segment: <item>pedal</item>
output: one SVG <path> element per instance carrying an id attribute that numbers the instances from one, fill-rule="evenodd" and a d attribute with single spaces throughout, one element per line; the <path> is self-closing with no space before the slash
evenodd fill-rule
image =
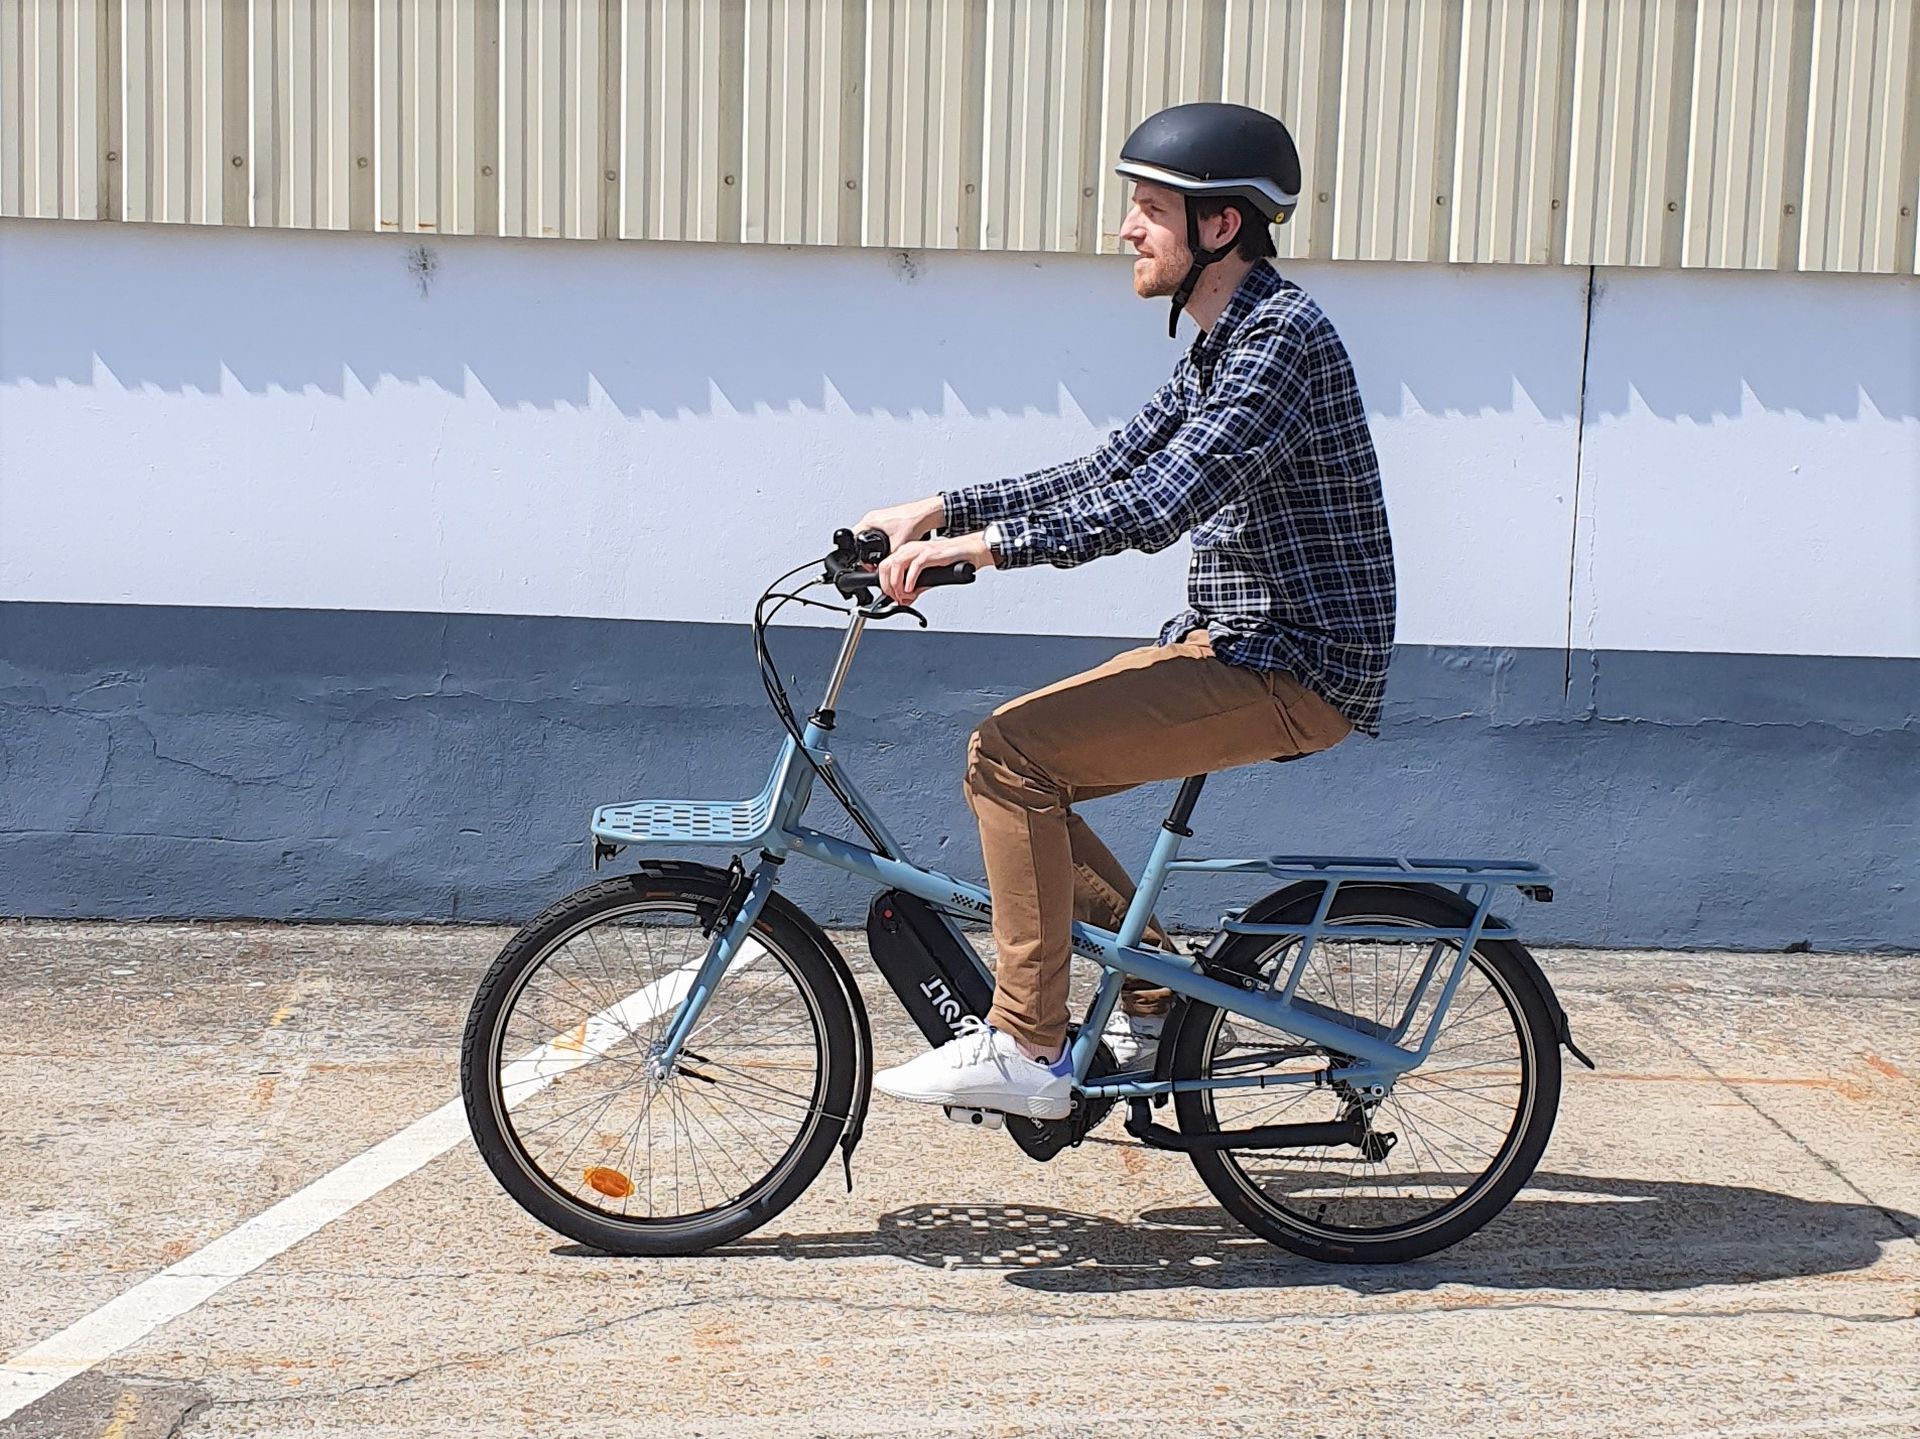
<path id="1" fill-rule="evenodd" d="M 955 1106 L 942 1106 L 946 1117 L 953 1122 L 991 1130 L 1003 1129 L 1006 1117 L 1002 1112 Z"/>

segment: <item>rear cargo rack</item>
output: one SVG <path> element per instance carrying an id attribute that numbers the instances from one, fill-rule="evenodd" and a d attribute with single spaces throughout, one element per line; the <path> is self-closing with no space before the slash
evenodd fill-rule
<path id="1" fill-rule="evenodd" d="M 1277 855 L 1251 858 L 1173 859 L 1169 869 L 1205 873 L 1256 873 L 1287 881 L 1321 886 L 1311 921 L 1285 924 L 1247 921 L 1244 908 L 1223 913 L 1217 935 L 1201 954 L 1212 959 L 1231 935 L 1300 939 L 1299 948 L 1279 992 L 1283 1003 L 1297 1003 L 1295 991 L 1315 943 L 1327 937 L 1427 943 L 1430 949 L 1411 998 L 1389 1038 L 1396 1044 L 1405 1036 L 1428 985 L 1436 979 L 1447 943 L 1457 946 L 1457 957 L 1444 979 L 1441 1006 L 1449 1002 L 1468 955 L 1481 940 L 1518 941 L 1518 931 L 1510 922 L 1490 912 L 1494 892 L 1510 885 L 1529 897 L 1550 901 L 1552 873 L 1533 861 L 1439 858 Z M 1420 926 L 1355 924 L 1330 917 L 1336 895 L 1344 884 L 1417 883 L 1455 890 L 1471 914 L 1459 925 Z M 1431 1024 L 1420 1053 L 1432 1042 Z"/>

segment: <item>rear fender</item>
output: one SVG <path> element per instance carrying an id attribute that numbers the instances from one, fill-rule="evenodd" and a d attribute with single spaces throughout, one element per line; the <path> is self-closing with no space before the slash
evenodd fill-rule
<path id="1" fill-rule="evenodd" d="M 1311 921 L 1325 886 L 1315 881 L 1301 881 L 1269 894 L 1247 908 L 1242 918 L 1255 924 Z M 1502 948 L 1531 980 L 1553 1016 L 1556 1035 L 1561 1045 L 1588 1069 L 1595 1069 L 1594 1062 L 1575 1045 L 1570 1030 L 1570 1021 L 1547 976 L 1525 946 L 1514 940 L 1482 940 L 1479 944 Z M 1458 916 L 1462 925 L 1471 925 L 1476 907 L 1452 889 L 1429 884 L 1381 885 L 1362 883 L 1343 883 L 1341 890 L 1398 888 L 1416 890 L 1442 902 Z M 1156 1060 L 1155 1079 L 1171 1080 L 1171 1056 L 1175 1052 L 1180 1028 L 1186 1021 L 1191 1002 L 1176 994 Z M 1233 982 L 1245 977 L 1227 965 L 1202 958 L 1202 969 L 1211 976 Z M 1509 927 L 1505 921 L 1490 913 L 1487 921 Z"/>

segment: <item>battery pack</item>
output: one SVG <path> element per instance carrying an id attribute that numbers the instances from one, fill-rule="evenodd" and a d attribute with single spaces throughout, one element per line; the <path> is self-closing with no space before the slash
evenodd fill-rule
<path id="1" fill-rule="evenodd" d="M 869 909 L 866 926 L 872 960 L 929 1042 L 937 1047 L 954 1038 L 967 1015 L 984 1020 L 992 1001 L 992 984 L 973 953 L 932 907 L 916 896 L 889 889 L 876 896 Z"/>

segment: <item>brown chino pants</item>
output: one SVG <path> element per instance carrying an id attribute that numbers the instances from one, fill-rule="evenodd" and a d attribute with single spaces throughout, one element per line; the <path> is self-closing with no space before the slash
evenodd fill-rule
<path id="1" fill-rule="evenodd" d="M 969 741 L 966 795 L 980 828 L 993 912 L 992 928 L 998 955 L 991 1023 L 1031 1046 L 1057 1052 L 1067 1029 L 1071 921 L 1117 930 L 1134 890 L 1129 875 L 1071 806 L 1147 783 L 1327 749 L 1351 732 L 1346 719 L 1289 675 L 1229 665 L 1215 656 L 1208 633 L 1201 627 L 1171 645 L 1140 647 L 1001 706 L 975 729 Z M 1163 1011 L 1169 992 L 1129 980 L 1122 1004 L 1132 1014 Z M 1174 947 L 1162 928 L 1152 922 L 1146 937 L 1163 949 Z"/>

